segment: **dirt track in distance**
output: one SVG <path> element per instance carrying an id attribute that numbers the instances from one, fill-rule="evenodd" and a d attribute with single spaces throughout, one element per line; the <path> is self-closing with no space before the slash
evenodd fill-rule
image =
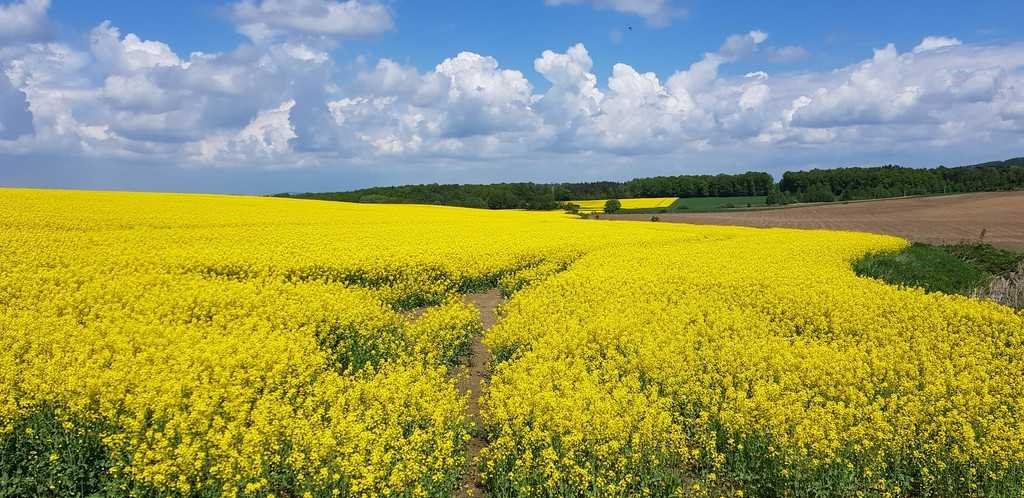
<path id="1" fill-rule="evenodd" d="M 920 242 L 936 243 L 978 240 L 982 229 L 986 230 L 985 241 L 999 247 L 1024 250 L 1024 191 L 1016 192 L 998 192 L 880 200 L 848 203 L 822 204 L 784 208 L 747 211 L 704 213 L 669 213 L 656 215 L 664 222 L 703 224 L 846 230 L 894 235 Z M 640 215 L 601 215 L 606 219 L 629 220 L 650 220 L 652 214 Z"/>

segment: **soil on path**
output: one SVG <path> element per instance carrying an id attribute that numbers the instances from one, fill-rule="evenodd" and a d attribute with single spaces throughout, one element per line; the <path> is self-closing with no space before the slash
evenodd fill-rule
<path id="1" fill-rule="evenodd" d="M 486 496 L 477 461 L 480 451 L 487 445 L 481 434 L 480 406 L 479 402 L 485 380 L 489 374 L 491 355 L 482 341 L 482 335 L 478 335 L 472 339 L 470 355 L 466 374 L 460 377 L 458 385 L 460 392 L 468 394 L 468 415 L 473 426 L 472 437 L 467 445 L 467 456 L 468 468 L 456 497 L 475 497 Z M 490 329 L 497 321 L 497 307 L 502 301 L 502 296 L 496 288 L 486 292 L 463 296 L 467 302 L 477 306 L 481 313 L 481 319 L 484 331 Z"/>
<path id="2" fill-rule="evenodd" d="M 984 241 L 1007 249 L 1024 249 L 1024 191 L 1011 192 L 995 192 L 925 197 L 890 199 L 860 202 L 819 204 L 786 208 L 745 211 L 704 213 L 669 213 L 657 215 L 662 222 L 767 227 L 804 228 L 861 231 L 899 236 L 913 241 L 932 243 L 952 243 L 964 241 L 977 241 L 984 228 L 985 232 Z M 602 219 L 649 220 L 652 215 L 602 215 Z"/>

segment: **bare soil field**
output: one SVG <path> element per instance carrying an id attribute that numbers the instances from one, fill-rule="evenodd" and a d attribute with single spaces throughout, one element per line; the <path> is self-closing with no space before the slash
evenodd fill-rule
<path id="1" fill-rule="evenodd" d="M 830 204 L 821 204 L 749 211 L 702 213 L 670 213 L 657 215 L 661 221 L 681 223 L 846 230 L 868 232 L 900 236 L 913 241 L 933 243 L 968 241 L 977 241 L 982 230 L 987 231 L 983 240 L 996 246 L 1011 249 L 1024 249 L 1024 192 L 992 192 L 932 197 L 906 198 Z M 624 220 L 649 220 L 651 215 L 624 215 L 602 215 L 602 218 Z"/>

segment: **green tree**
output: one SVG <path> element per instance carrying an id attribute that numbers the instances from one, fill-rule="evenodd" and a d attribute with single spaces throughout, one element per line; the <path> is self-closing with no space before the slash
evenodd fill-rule
<path id="1" fill-rule="evenodd" d="M 621 202 L 616 199 L 610 199 L 605 202 L 604 209 L 604 213 L 613 213 L 621 209 Z"/>
<path id="2" fill-rule="evenodd" d="M 777 186 L 768 193 L 766 200 L 766 205 L 786 205 L 795 203 L 798 201 L 791 194 L 781 191 Z"/>
<path id="3" fill-rule="evenodd" d="M 824 183 L 816 183 L 810 187 L 802 197 L 803 202 L 835 202 L 835 196 L 830 187 Z"/>
<path id="4" fill-rule="evenodd" d="M 944 193 L 1013 190 L 1024 187 L 1024 158 L 1016 158 L 1003 161 L 997 161 L 951 168 L 943 166 L 930 169 L 893 166 L 839 168 L 826 170 L 816 169 L 808 171 L 789 171 L 784 174 L 779 185 L 782 192 L 807 200 L 811 188 L 818 184 L 824 184 L 841 200 L 852 200 L 914 195 L 940 194 Z"/>

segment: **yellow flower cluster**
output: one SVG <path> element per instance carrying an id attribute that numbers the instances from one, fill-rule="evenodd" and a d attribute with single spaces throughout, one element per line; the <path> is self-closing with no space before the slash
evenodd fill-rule
<path id="1" fill-rule="evenodd" d="M 313 281 L 296 283 L 266 279 L 239 281 L 188 274 L 120 274 L 97 271 L 87 262 L 79 269 L 38 269 L 36 282 L 18 275 L 3 282 L 10 299 L 0 318 L 0 381 L 4 395 L 0 419 L 7 426 L 43 407 L 57 407 L 58 422 L 106 427 L 99 435 L 111 456 L 109 472 L 125 494 L 162 493 L 216 495 L 310 491 L 360 493 L 445 495 L 459 475 L 466 432 L 463 401 L 442 367 L 480 324 L 474 310 L 445 306 L 431 311 L 431 320 L 408 322 L 369 291 Z"/>
<path id="2" fill-rule="evenodd" d="M 575 222 L 563 215 L 409 206 L 376 206 L 246 197 L 21 190 L 0 190 L 0 460 L 3 494 L 155 494 L 297 496 L 367 495 L 448 496 L 465 468 L 466 404 L 450 371 L 480 328 L 479 311 L 457 299 L 460 292 L 493 287 L 506 275 L 517 275 L 519 285 L 561 269 L 580 253 L 577 244 L 596 244 L 611 230 L 593 225 L 582 238 L 565 230 Z M 679 236 L 661 229 L 665 241 Z"/>
<path id="3" fill-rule="evenodd" d="M 663 198 L 633 198 L 620 200 L 621 208 L 626 209 L 646 209 L 665 208 L 671 206 L 679 197 L 665 197 Z M 580 206 L 580 212 L 602 212 L 607 200 L 579 200 L 575 201 L 568 201 Z"/>
<path id="4" fill-rule="evenodd" d="M 868 251 L 900 248 L 904 242 L 886 237 L 851 233 L 737 229 L 709 232 L 715 239 L 648 246 L 628 254 L 618 249 L 589 251 L 564 272 L 519 292 L 503 309 L 503 319 L 484 339 L 500 362 L 489 387 L 483 414 L 492 443 L 485 451 L 485 472 L 492 488 L 528 490 L 527 494 L 563 495 L 567 490 L 589 490 L 602 495 L 725 494 L 740 490 L 756 496 L 963 495 L 1019 496 L 1024 474 L 1024 316 L 997 304 L 897 288 L 853 275 L 849 263 Z"/>
<path id="5" fill-rule="evenodd" d="M 452 372 L 480 327 L 478 310 L 461 302 L 457 294 L 499 286 L 510 299 L 486 339 L 497 364 L 486 389 L 482 416 L 489 441 L 480 466 L 495 495 L 664 495 L 668 494 L 793 495 L 1017 495 L 1024 479 L 1024 317 L 998 305 L 898 288 L 854 276 L 848 264 L 865 252 L 900 248 L 901 239 L 865 234 L 577 220 L 561 213 L 500 212 L 443 207 L 367 205 L 266 198 L 0 189 L 0 476 L 7 495 L 380 496 L 450 496 L 464 470 L 469 421 Z"/>

